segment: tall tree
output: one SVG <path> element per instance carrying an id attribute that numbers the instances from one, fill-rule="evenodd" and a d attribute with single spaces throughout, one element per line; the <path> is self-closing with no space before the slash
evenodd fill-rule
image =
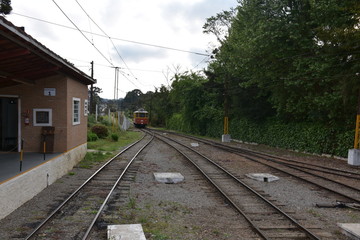
<path id="1" fill-rule="evenodd" d="M 11 0 L 0 0 L 0 13 L 4 14 L 7 15 L 5 14 L 10 14 L 10 13 L 12 10 L 11 4 Z"/>
<path id="2" fill-rule="evenodd" d="M 224 40 L 216 55 L 216 59 L 209 67 L 213 74 L 222 79 L 227 79 L 233 88 L 238 90 L 233 92 L 247 95 L 247 90 L 253 94 L 251 98 L 259 100 L 260 106 L 270 110 L 275 109 L 280 116 L 289 120 L 307 120 L 328 122 L 329 120 L 341 122 L 353 111 L 357 91 L 360 87 L 359 80 L 359 58 L 360 50 L 359 25 L 360 3 L 355 0 L 344 1 L 328 0 L 275 0 L 271 1 L 261 0 L 241 0 L 237 9 L 237 13 L 232 22 L 228 37 Z M 240 103 L 245 99 L 241 96 L 236 96 L 234 100 Z M 244 108 L 243 104 L 238 104 L 239 108 Z M 271 105 L 265 103 L 266 98 Z"/>

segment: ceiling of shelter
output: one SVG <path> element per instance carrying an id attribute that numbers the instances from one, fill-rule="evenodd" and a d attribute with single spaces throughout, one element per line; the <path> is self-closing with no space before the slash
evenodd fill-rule
<path id="1" fill-rule="evenodd" d="M 34 53 L 27 49 L 13 42 L 1 35 L 0 38 L 0 88 L 21 84 L 26 84 L 33 85 L 36 79 L 39 79 L 53 75 L 56 75 L 59 68 L 55 65 L 51 64 Z"/>
<path id="2" fill-rule="evenodd" d="M 36 80 L 59 74 L 64 74 L 86 84 L 91 84 L 96 82 L 93 79 L 74 67 L 73 65 L 54 53 L 38 42 L 29 35 L 25 33 L 24 29 L 16 27 L 6 20 L 0 17 L 0 88 L 2 88 L 22 84 L 34 85 Z"/>

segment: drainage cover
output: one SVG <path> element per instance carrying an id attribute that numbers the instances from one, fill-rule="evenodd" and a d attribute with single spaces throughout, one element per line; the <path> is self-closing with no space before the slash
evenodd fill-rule
<path id="1" fill-rule="evenodd" d="M 108 237 L 107 239 L 120 240 L 146 240 L 141 224 L 128 224 L 126 225 L 108 225 L 108 227 L 107 231 Z"/>
<path id="2" fill-rule="evenodd" d="M 279 178 L 273 175 L 266 173 L 250 173 L 245 175 L 250 178 L 258 181 L 269 182 L 275 181 L 279 180 Z"/>
<path id="3" fill-rule="evenodd" d="M 176 183 L 180 182 L 184 180 L 184 176 L 179 173 L 174 173 L 166 172 L 164 173 L 154 173 L 154 176 L 157 181 L 163 183 L 167 183 L 169 184 Z"/>

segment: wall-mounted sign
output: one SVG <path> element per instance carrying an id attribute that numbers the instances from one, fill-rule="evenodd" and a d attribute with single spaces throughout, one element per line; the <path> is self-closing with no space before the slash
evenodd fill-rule
<path id="1" fill-rule="evenodd" d="M 56 96 L 56 88 L 44 88 L 44 96 Z"/>

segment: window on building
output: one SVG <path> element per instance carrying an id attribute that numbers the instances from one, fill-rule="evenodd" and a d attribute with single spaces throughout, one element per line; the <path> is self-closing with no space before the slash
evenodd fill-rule
<path id="1" fill-rule="evenodd" d="M 84 101 L 84 116 L 88 116 L 89 112 L 88 100 L 86 98 Z"/>
<path id="2" fill-rule="evenodd" d="M 73 98 L 73 125 L 81 124 L 80 123 L 80 99 L 78 98 Z"/>
<path id="3" fill-rule="evenodd" d="M 33 125 L 36 126 L 52 126 L 52 109 L 33 109 Z"/>

